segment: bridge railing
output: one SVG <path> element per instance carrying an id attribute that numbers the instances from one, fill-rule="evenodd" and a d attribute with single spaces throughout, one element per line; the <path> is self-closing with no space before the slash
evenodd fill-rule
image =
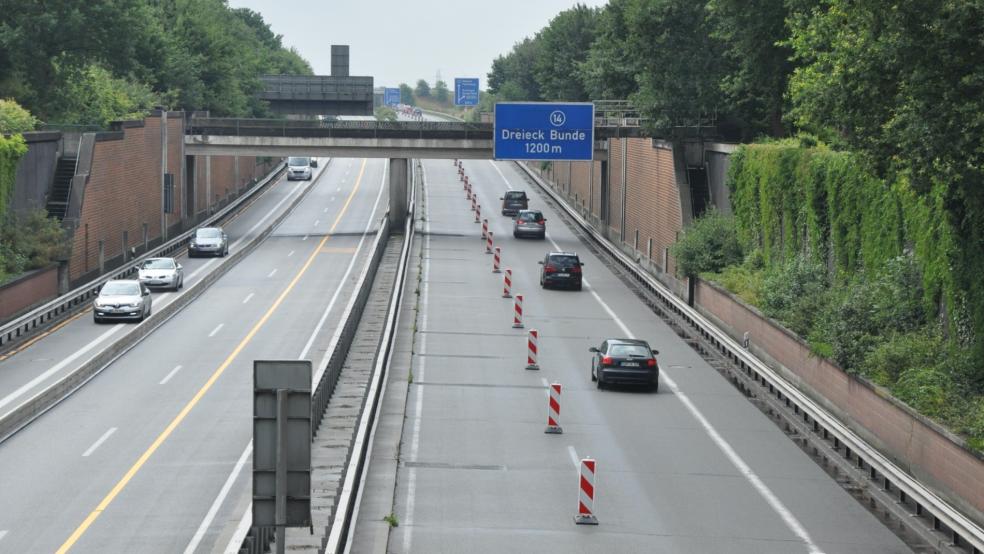
<path id="1" fill-rule="evenodd" d="M 421 121 L 399 122 L 366 120 L 348 121 L 223 118 L 192 118 L 187 128 L 187 135 L 293 137 L 324 138 L 397 138 L 486 140 L 492 140 L 493 129 L 490 124 L 478 123 Z"/>

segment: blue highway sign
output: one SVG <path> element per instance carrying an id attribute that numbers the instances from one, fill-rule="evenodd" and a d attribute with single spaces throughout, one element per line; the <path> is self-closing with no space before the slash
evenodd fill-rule
<path id="1" fill-rule="evenodd" d="M 594 106 L 590 103 L 496 103 L 495 108 L 494 158 L 498 160 L 558 160 L 589 161 L 593 159 L 594 131 Z"/>
<path id="2" fill-rule="evenodd" d="M 479 102 L 479 78 L 455 78 L 455 85 L 454 104 L 460 106 L 476 106 Z"/>
<path id="3" fill-rule="evenodd" d="M 384 88 L 384 105 L 389 106 L 395 106 L 400 104 L 401 99 L 400 88 Z"/>

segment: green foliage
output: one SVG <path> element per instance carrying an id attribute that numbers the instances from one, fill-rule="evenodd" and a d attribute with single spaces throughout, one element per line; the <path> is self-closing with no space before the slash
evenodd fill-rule
<path id="1" fill-rule="evenodd" d="M 161 101 L 173 109 L 210 110 L 216 115 L 264 115 L 267 109 L 255 96 L 259 75 L 269 73 L 311 73 L 310 67 L 295 51 L 282 47 L 281 37 L 272 33 L 259 14 L 247 9 L 231 9 L 224 0 L 184 0 L 165 2 L 142 0 L 22 0 L 15 9 L 5 10 L 0 28 L 0 97 L 13 97 L 44 120 L 65 123 L 103 121 L 137 114 Z"/>
<path id="2" fill-rule="evenodd" d="M 814 319 L 827 302 L 828 281 L 825 267 L 805 256 L 797 256 L 784 264 L 765 272 L 761 288 L 759 305 L 765 314 L 781 322 L 795 332 L 803 336 L 807 335 L 813 326 Z"/>
<path id="3" fill-rule="evenodd" d="M 18 162 L 27 151 L 27 146 L 22 136 L 17 133 L 7 138 L 0 134 L 0 218 L 7 212 L 13 190 Z"/>
<path id="4" fill-rule="evenodd" d="M 745 262 L 740 265 L 731 265 L 724 267 L 719 273 L 704 273 L 700 276 L 706 280 L 716 282 L 739 297 L 745 302 L 753 306 L 761 306 L 761 296 L 763 291 L 765 272 L 761 264 L 761 254 L 756 251 L 745 257 Z"/>
<path id="5" fill-rule="evenodd" d="M 418 97 L 426 98 L 431 96 L 431 89 L 427 81 L 423 79 L 419 79 L 414 90 L 414 94 Z"/>
<path id="6" fill-rule="evenodd" d="M 677 263 L 678 271 L 685 276 L 694 276 L 707 272 L 719 272 L 723 267 L 742 261 L 742 250 L 736 237 L 733 218 L 721 214 L 712 209 L 686 229 L 682 236 L 671 248 L 671 253 Z"/>
<path id="7" fill-rule="evenodd" d="M 584 101 L 589 99 L 579 75 L 578 67 L 587 59 L 589 49 L 595 38 L 599 10 L 577 3 L 573 8 L 564 11 L 554 17 L 538 36 L 538 54 L 534 62 L 534 72 L 543 100 Z"/>
<path id="8" fill-rule="evenodd" d="M 488 91 L 498 97 L 502 101 L 517 101 L 526 100 L 533 101 L 542 99 L 540 88 L 534 69 L 536 61 L 540 56 L 539 36 L 532 38 L 527 38 L 515 45 L 509 54 L 497 57 L 492 63 L 492 68 L 488 76 Z"/>
<path id="9" fill-rule="evenodd" d="M 28 270 L 44 267 L 56 260 L 64 258 L 69 251 L 65 232 L 56 218 L 49 218 L 45 210 L 38 209 L 23 214 L 7 215 L 0 226 L 0 280 L 5 280 Z"/>
<path id="10" fill-rule="evenodd" d="M 585 60 L 579 66 L 580 77 L 589 99 L 626 99 L 638 89 L 636 78 L 640 70 L 640 60 L 627 45 L 629 34 L 626 9 L 632 0 L 612 0 L 599 12 L 595 40 L 591 45 Z"/>
<path id="11" fill-rule="evenodd" d="M 0 99 L 0 134 L 6 133 L 11 134 L 32 131 L 36 128 L 38 121 L 29 111 L 25 109 L 13 99 Z"/>
<path id="12" fill-rule="evenodd" d="M 399 86 L 401 99 L 400 102 L 406 105 L 415 105 L 414 94 L 413 89 L 409 85 L 405 83 L 401 83 Z"/>
<path id="13" fill-rule="evenodd" d="M 891 389 L 895 396 L 917 411 L 931 418 L 945 418 L 954 403 L 955 384 L 949 374 L 938 367 L 920 367 L 916 366 L 904 371 Z"/>
<path id="14" fill-rule="evenodd" d="M 393 512 L 383 517 L 383 521 L 387 523 L 391 527 L 398 527 L 399 524 L 397 516 Z"/>
<path id="15" fill-rule="evenodd" d="M 397 114 L 392 108 L 384 106 L 380 106 L 375 109 L 374 114 L 377 120 L 384 121 L 397 121 Z"/>
<path id="16" fill-rule="evenodd" d="M 435 100 L 440 103 L 447 103 L 450 98 L 449 90 L 446 82 L 442 80 L 438 80 L 435 84 L 433 91 L 433 95 Z"/>
<path id="17" fill-rule="evenodd" d="M 944 337 L 938 330 L 928 329 L 921 329 L 910 333 L 897 334 L 873 348 L 865 358 L 860 373 L 882 386 L 891 387 L 900 377 L 903 372 L 915 367 L 934 367 L 943 353 L 947 351 L 947 345 Z"/>

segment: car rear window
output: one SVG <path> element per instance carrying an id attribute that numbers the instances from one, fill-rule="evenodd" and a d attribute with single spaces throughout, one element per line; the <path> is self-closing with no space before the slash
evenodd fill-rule
<path id="1" fill-rule="evenodd" d="M 519 220 L 525 222 L 531 222 L 538 221 L 542 219 L 542 215 L 538 212 L 522 212 L 519 216 Z"/>
<path id="2" fill-rule="evenodd" d="M 506 193 L 504 198 L 508 200 L 525 200 L 526 196 L 525 192 L 521 191 L 511 191 Z"/>
<path id="3" fill-rule="evenodd" d="M 575 265 L 579 263 L 579 259 L 575 256 L 567 255 L 555 255 L 550 257 L 550 263 L 566 266 L 571 265 Z"/>
<path id="4" fill-rule="evenodd" d="M 613 344 L 610 349 L 609 354 L 617 356 L 640 356 L 649 357 L 652 352 L 645 347 L 640 345 L 622 344 Z"/>

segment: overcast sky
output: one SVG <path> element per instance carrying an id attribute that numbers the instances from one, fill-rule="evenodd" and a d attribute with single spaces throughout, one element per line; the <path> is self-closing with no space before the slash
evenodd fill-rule
<path id="1" fill-rule="evenodd" d="M 373 76 L 375 85 L 396 87 L 402 81 L 413 86 L 422 77 L 433 85 L 437 71 L 452 88 L 454 77 L 479 77 L 482 90 L 486 88 L 487 74 L 494 58 L 511 50 L 513 44 L 536 33 L 558 13 L 579 3 L 572 0 L 496 0 L 480 2 L 469 0 L 377 0 L 373 1 L 301 0 L 228 0 L 232 7 L 247 7 L 261 13 L 274 32 L 282 35 L 285 46 L 293 46 L 311 63 L 316 74 L 330 75 L 330 44 L 350 44 L 350 74 L 354 76 Z M 601 6 L 608 2 L 600 0 L 581 0 L 589 6 Z"/>

